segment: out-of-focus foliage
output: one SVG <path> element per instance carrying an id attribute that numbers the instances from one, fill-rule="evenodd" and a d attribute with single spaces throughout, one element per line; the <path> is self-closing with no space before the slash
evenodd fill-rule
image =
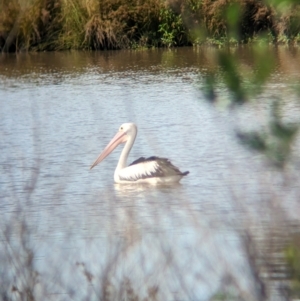
<path id="1" fill-rule="evenodd" d="M 244 103 L 258 101 L 260 95 L 264 92 L 272 74 L 275 69 L 275 50 L 269 44 L 271 37 L 267 33 L 256 36 L 251 45 L 251 49 L 253 53 L 253 67 L 245 69 L 241 61 L 232 49 L 227 47 L 223 50 L 218 52 L 216 59 L 221 70 L 222 75 L 220 81 L 225 87 L 229 93 L 229 102 L 231 107 L 235 107 Z M 238 129 L 237 136 L 241 143 L 254 150 L 264 155 L 277 167 L 284 168 L 292 157 L 292 150 L 299 128 L 299 124 L 295 123 L 288 123 L 284 121 L 281 115 L 281 111 L 284 106 L 282 99 L 269 99 L 272 104 L 271 109 L 270 119 L 263 129 L 249 132 L 244 132 Z M 229 4 L 225 5 L 225 15 L 228 21 L 229 26 L 227 28 L 232 37 L 237 37 L 240 29 L 240 22 L 243 18 L 244 10 L 244 6 L 237 1 L 235 5 Z M 220 102 L 225 99 L 218 94 L 218 82 L 214 72 L 210 72 L 205 78 L 205 87 L 203 92 L 210 101 L 216 102 Z M 282 15 L 291 12 L 290 20 L 294 18 L 295 14 L 291 9 L 297 7 L 296 2 L 292 1 L 273 1 L 269 0 L 268 5 L 269 9 L 275 10 Z"/>
<path id="2" fill-rule="evenodd" d="M 252 47 L 254 61 L 253 64 L 253 69 L 250 73 L 242 69 L 241 62 L 237 60 L 237 56 L 233 53 L 228 48 L 218 52 L 217 57 L 218 64 L 222 71 L 222 78 L 231 95 L 231 104 L 241 104 L 246 102 L 263 91 L 263 89 L 275 67 L 275 60 L 273 51 L 268 51 L 270 46 L 263 39 L 257 41 Z M 212 79 L 213 75 L 211 73 L 206 80 L 207 84 L 205 89 L 211 90 L 211 91 L 215 89 Z M 217 95 L 214 91 L 212 95 Z"/>
<path id="3" fill-rule="evenodd" d="M 229 104 L 229 108 L 235 113 L 243 107 L 263 105 L 270 108 L 269 117 L 265 118 L 264 124 L 255 125 L 255 119 L 251 122 L 255 130 L 246 130 L 242 127 L 235 130 L 238 141 L 250 149 L 258 153 L 280 171 L 284 179 L 292 180 L 287 177 L 291 170 L 295 171 L 299 163 L 299 157 L 295 151 L 295 144 L 298 138 L 300 124 L 293 111 L 293 120 L 286 112 L 290 99 L 268 93 L 273 74 L 276 69 L 276 52 L 272 43 L 277 42 L 288 42 L 292 48 L 298 40 L 300 27 L 299 2 L 292 0 L 283 1 L 277 0 L 268 0 L 257 5 L 256 1 L 233 2 L 227 1 L 215 1 L 213 5 L 218 6 L 219 14 L 218 24 L 215 19 L 207 24 L 207 30 L 218 36 L 226 36 L 225 45 L 216 55 L 217 68 L 209 71 L 204 78 L 204 84 L 203 93 L 209 102 L 216 104 Z M 291 283 L 288 290 L 290 297 L 300 298 L 300 259 L 299 236 L 297 241 L 292 243 L 284 251 L 284 265 L 288 267 Z M 253 62 L 250 67 L 245 65 L 238 54 L 238 49 L 232 47 L 231 38 L 239 42 L 248 40 L 252 41 L 250 48 L 252 52 Z M 252 15 L 257 21 L 262 15 L 267 16 L 259 29 L 253 26 L 253 32 L 249 31 L 250 26 L 245 26 L 247 19 L 244 15 Z M 300 85 L 295 84 L 292 102 L 300 95 Z"/>
<path id="4" fill-rule="evenodd" d="M 300 239 L 299 235 L 297 235 L 292 242 L 285 250 L 285 255 L 286 261 L 288 265 L 289 275 L 290 273 L 289 278 L 291 279 L 292 283 L 290 295 L 294 298 L 299 298 L 300 296 Z"/>
<path id="5" fill-rule="evenodd" d="M 238 137 L 243 144 L 252 149 L 258 151 L 262 153 L 276 166 L 282 168 L 284 167 L 291 157 L 292 147 L 294 141 L 298 132 L 299 125 L 295 124 L 288 124 L 283 122 L 280 113 L 280 108 L 279 110 L 280 102 L 278 101 L 273 101 L 272 116 L 270 120 L 266 129 L 259 132 L 259 131 L 244 133 L 238 133 Z"/>

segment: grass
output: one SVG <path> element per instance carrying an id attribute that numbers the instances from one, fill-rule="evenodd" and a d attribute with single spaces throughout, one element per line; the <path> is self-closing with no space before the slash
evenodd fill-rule
<path id="1" fill-rule="evenodd" d="M 298 43 L 300 28 L 300 4 L 286 1 L 280 5 L 280 1 L 270 0 L 261 1 L 255 0 L 240 1 L 209 0 L 87 0 L 0 0 L 0 48 L 2 52 L 58 50 L 75 49 L 89 49 L 93 50 L 135 48 L 140 47 L 168 47 L 206 43 L 210 44 L 223 45 L 230 41 L 237 41 L 237 43 L 246 43 L 250 41 L 258 34 L 266 32 L 270 35 L 272 42 L 289 43 Z"/>

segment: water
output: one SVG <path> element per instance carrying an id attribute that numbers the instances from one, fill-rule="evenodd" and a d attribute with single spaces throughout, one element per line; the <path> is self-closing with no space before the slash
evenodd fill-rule
<path id="1" fill-rule="evenodd" d="M 184 48 L 175 50 L 45 53 L 6 55 L 0 58 L 0 124 L 1 142 L 0 165 L 2 232 L 3 244 L 1 259 L 7 262 L 0 270 L 7 277 L 4 287 L 16 287 L 20 292 L 32 280 L 36 299 L 52 298 L 64 300 L 86 298 L 97 301 L 108 288 L 111 299 L 118 300 L 122 285 L 132 286 L 134 291 L 141 299 L 154 289 L 162 300 L 208 300 L 216 293 L 230 286 L 237 287 L 240 295 L 249 300 L 258 298 L 254 280 L 241 243 L 241 234 L 245 229 L 255 233 L 256 237 L 264 236 L 265 225 L 273 221 L 274 208 L 283 191 L 291 203 L 287 206 L 291 218 L 297 219 L 299 212 L 292 199 L 297 191 L 283 185 L 281 180 L 273 181 L 274 170 L 267 167 L 258 156 L 245 150 L 236 140 L 234 129 L 247 121 L 247 126 L 252 126 L 254 115 L 261 121 L 266 119 L 265 103 L 260 107 L 247 106 L 239 113 L 215 108 L 206 102 L 201 91 L 202 75 L 215 66 L 213 58 L 217 50 Z M 138 126 L 138 135 L 128 161 L 154 155 L 168 158 L 183 171 L 189 170 L 190 174 L 182 179 L 180 184 L 156 187 L 144 185 L 118 185 L 113 183 L 113 175 L 120 152 L 121 146 L 90 172 L 89 167 L 124 122 L 135 122 Z M 299 76 L 299 54 L 280 49 L 278 53 L 278 66 L 272 78 L 272 91 L 263 96 L 265 101 L 273 94 L 290 93 L 290 80 Z M 25 259 L 14 261 L 29 249 L 34 251 L 34 260 L 31 268 L 39 273 L 36 278 L 19 271 L 28 269 L 28 263 Z M 254 62 L 245 48 L 238 53 L 248 65 Z M 6 252 L 7 245 L 11 246 L 13 255 Z M 299 110 L 294 104 L 290 111 Z"/>

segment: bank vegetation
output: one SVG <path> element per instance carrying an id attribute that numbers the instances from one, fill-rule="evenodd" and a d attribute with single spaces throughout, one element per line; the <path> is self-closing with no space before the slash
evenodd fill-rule
<path id="1" fill-rule="evenodd" d="M 4 52 L 33 51 L 51 51 L 56 50 L 79 49 L 93 50 L 183 46 L 201 44 L 213 44 L 222 45 L 229 42 L 234 44 L 247 43 L 262 34 L 271 43 L 295 43 L 299 42 L 300 22 L 300 5 L 294 0 L 284 1 L 276 0 L 132 0 L 0 0 L 0 50 Z"/>

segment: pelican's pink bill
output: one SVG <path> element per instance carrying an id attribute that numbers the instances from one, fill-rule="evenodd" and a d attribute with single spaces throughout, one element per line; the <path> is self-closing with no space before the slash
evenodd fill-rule
<path id="1" fill-rule="evenodd" d="M 118 145 L 127 141 L 126 133 L 124 132 L 118 132 L 105 148 L 95 161 L 90 168 L 91 169 L 94 167 L 107 157 Z"/>

